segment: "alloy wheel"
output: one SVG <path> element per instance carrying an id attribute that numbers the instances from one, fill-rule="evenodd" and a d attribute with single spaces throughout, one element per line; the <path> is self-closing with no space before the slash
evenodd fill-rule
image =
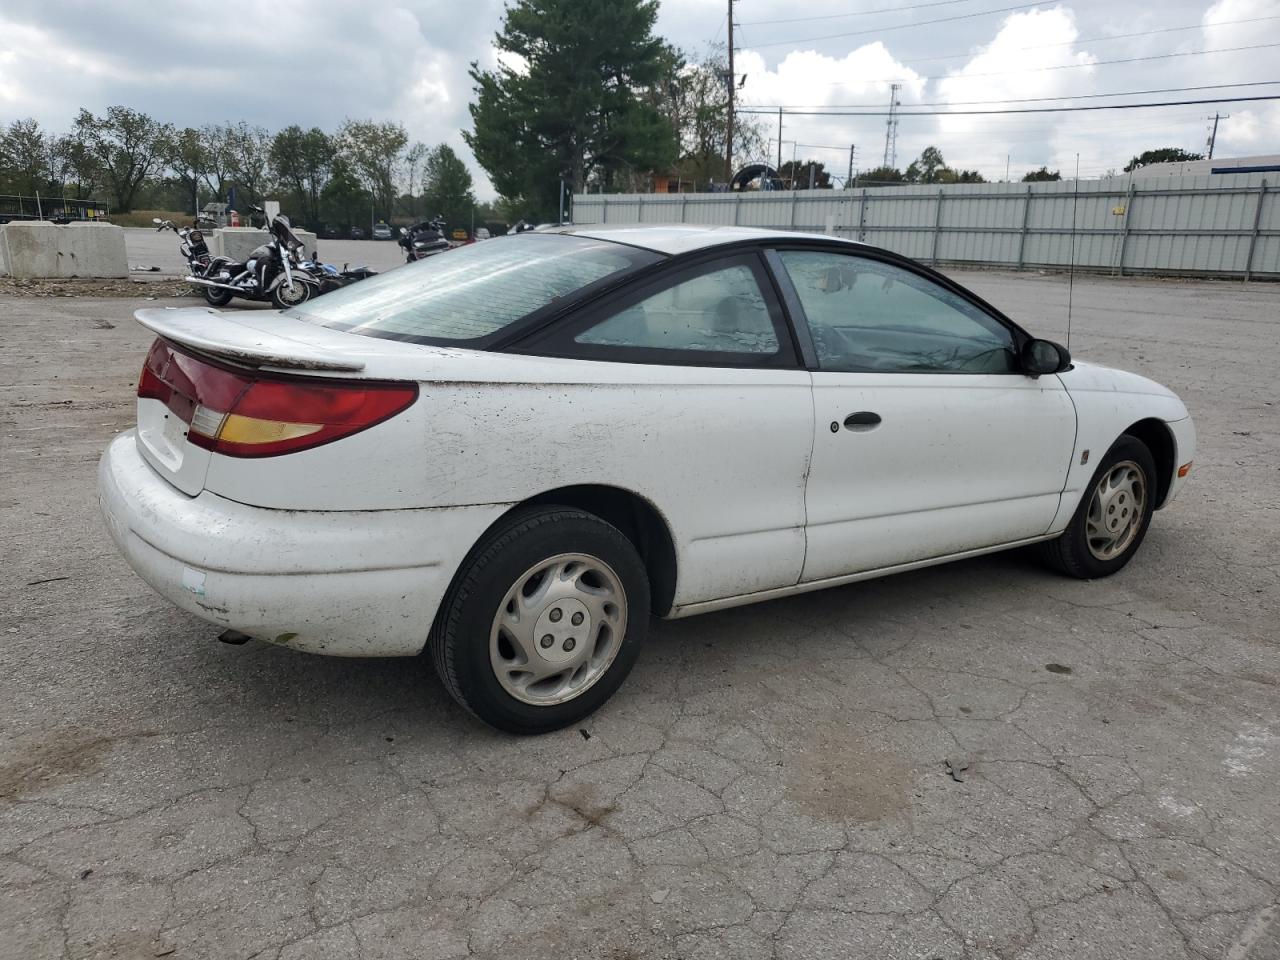
<path id="1" fill-rule="evenodd" d="M 1146 477 L 1138 464 L 1130 459 L 1115 464 L 1100 478 L 1093 491 L 1086 520 L 1086 540 L 1090 553 L 1098 560 L 1107 561 L 1113 559 L 1127 550 L 1141 529 L 1145 514 L 1147 491 Z"/>
<path id="2" fill-rule="evenodd" d="M 588 554 L 565 553 L 544 560 L 526 570 L 510 587 L 494 615 L 490 635 L 490 661 L 498 682 L 509 695 L 525 703 L 541 706 L 563 703 L 581 695 L 606 673 L 618 653 L 626 633 L 627 597 L 619 577 L 607 563 Z"/>

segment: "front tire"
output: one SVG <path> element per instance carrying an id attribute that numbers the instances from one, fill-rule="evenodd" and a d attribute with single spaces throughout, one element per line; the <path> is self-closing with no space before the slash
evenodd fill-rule
<path id="1" fill-rule="evenodd" d="M 283 279 L 272 289 L 271 298 L 274 307 L 279 310 L 285 310 L 299 305 L 309 300 L 313 294 L 313 285 L 294 278 L 291 285 L 287 279 Z"/>
<path id="2" fill-rule="evenodd" d="M 450 694 L 478 718 L 499 729 L 516 734 L 539 734 L 574 724 L 595 711 L 618 689 L 634 665 L 649 624 L 649 584 L 645 567 L 633 544 L 616 528 L 591 514 L 563 507 L 539 507 L 515 512 L 496 527 L 467 555 L 442 605 L 428 643 L 438 672 Z"/>
<path id="3" fill-rule="evenodd" d="M 1095 579 L 1112 575 L 1124 567 L 1136 553 L 1146 535 L 1154 511 L 1156 494 L 1156 469 L 1154 460 L 1146 444 L 1127 434 L 1120 437 L 1103 458 L 1066 530 L 1057 539 L 1041 544 L 1042 556 L 1056 570 L 1079 579 Z"/>

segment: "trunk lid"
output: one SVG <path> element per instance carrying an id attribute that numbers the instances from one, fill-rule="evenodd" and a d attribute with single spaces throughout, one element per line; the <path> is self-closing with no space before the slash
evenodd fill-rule
<path id="1" fill-rule="evenodd" d="M 236 316 L 207 307 L 147 309 L 135 311 L 135 319 L 161 338 L 148 355 L 138 389 L 136 442 L 141 455 L 161 475 L 181 491 L 193 497 L 204 489 L 213 453 L 190 437 L 192 426 L 210 428 L 199 420 L 210 416 L 210 399 L 200 397 L 199 370 L 202 356 L 231 369 L 357 380 L 377 375 L 365 370 L 369 366 L 404 380 L 407 371 L 419 365 L 410 361 L 415 353 L 432 351 L 416 345 L 376 340 L 326 328 L 270 311 L 255 311 Z M 215 400 L 224 413 L 236 397 L 222 395 Z M 143 379 L 151 388 L 143 390 Z"/>

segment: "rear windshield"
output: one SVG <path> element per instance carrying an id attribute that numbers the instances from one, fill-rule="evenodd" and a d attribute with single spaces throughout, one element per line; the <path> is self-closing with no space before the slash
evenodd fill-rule
<path id="1" fill-rule="evenodd" d="M 562 234 L 527 234 L 493 239 L 463 246 L 356 283 L 291 309 L 287 315 L 328 327 L 371 336 L 428 343 L 472 343 L 482 341 L 552 303 L 596 283 L 618 276 L 660 259 L 658 255 L 640 249 L 609 242 Z"/>

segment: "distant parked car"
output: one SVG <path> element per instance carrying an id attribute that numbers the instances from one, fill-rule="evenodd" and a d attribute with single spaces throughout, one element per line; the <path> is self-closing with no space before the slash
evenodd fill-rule
<path id="1" fill-rule="evenodd" d="M 350 231 L 350 239 L 355 240 L 363 240 L 366 238 L 366 234 L 362 227 L 357 226 L 353 226 Z"/>
<path id="2" fill-rule="evenodd" d="M 950 279 L 895 253 L 832 237 L 737 227 L 640 226 L 555 229 L 475 244 L 367 279 L 284 312 L 213 313 L 205 309 L 141 309 L 135 316 L 156 335 L 138 382 L 137 427 L 113 441 L 101 461 L 98 491 L 112 537 L 139 574 L 163 595 L 242 643 L 246 636 L 321 654 L 369 657 L 430 653 L 448 692 L 480 718 L 504 730 L 534 734 L 577 722 L 610 698 L 637 660 L 652 613 L 669 618 L 708 612 L 1032 543 L 1063 573 L 1091 580 L 1117 573 L 1138 551 L 1155 511 L 1173 499 L 1191 468 L 1196 435 L 1186 407 L 1170 390 L 1140 376 L 1075 360 Z M 1195 543 L 1172 532 L 1148 575 L 1167 584 Z M 1031 596 L 1021 603 L 1031 632 L 1042 607 Z M 964 579 L 975 596 L 987 571 L 971 569 Z"/>
<path id="3" fill-rule="evenodd" d="M 372 239 L 377 240 L 389 240 L 393 238 L 393 231 L 391 226 L 384 222 L 378 222 L 372 229 Z"/>
<path id="4" fill-rule="evenodd" d="M 486 240 L 491 238 L 491 232 L 485 227 L 476 228 L 474 239 L 478 241 L 481 240 Z"/>

